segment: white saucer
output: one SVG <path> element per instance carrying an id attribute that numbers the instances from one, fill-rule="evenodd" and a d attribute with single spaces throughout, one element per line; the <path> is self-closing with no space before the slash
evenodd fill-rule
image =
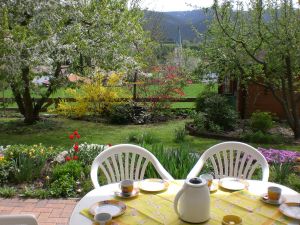
<path id="1" fill-rule="evenodd" d="M 115 191 L 114 193 L 117 197 L 124 198 L 132 198 L 138 196 L 140 191 L 139 190 L 138 188 L 134 188 L 132 192 L 130 193 L 123 193 L 120 189 L 119 191 Z"/>
<path id="2" fill-rule="evenodd" d="M 222 187 L 228 190 L 236 191 L 245 189 L 247 186 L 248 185 L 246 181 L 236 178 L 231 177 L 228 177 L 220 179 L 219 184 Z"/>
<path id="3" fill-rule="evenodd" d="M 168 189 L 169 183 L 167 181 L 160 179 L 146 179 L 139 182 L 139 187 L 142 191 L 151 192 L 157 192 L 164 191 Z"/>
<path id="4" fill-rule="evenodd" d="M 123 202 L 115 200 L 111 199 L 113 200 L 107 200 L 98 202 L 93 204 L 89 209 L 89 213 L 93 215 L 94 216 L 99 213 L 110 213 L 112 217 L 116 217 L 121 215 L 125 212 L 126 208 L 126 206 Z"/>
<path id="5" fill-rule="evenodd" d="M 261 198 L 262 201 L 268 204 L 276 205 L 280 205 L 285 202 L 286 198 L 285 200 L 284 196 L 281 195 L 280 199 L 278 200 L 272 200 L 268 199 L 268 198 L 267 194 L 264 194 Z"/>
<path id="6" fill-rule="evenodd" d="M 300 220 L 300 203 L 296 203 L 297 202 L 293 203 L 284 203 L 280 205 L 279 209 L 283 214 L 287 216 L 295 219 Z"/>

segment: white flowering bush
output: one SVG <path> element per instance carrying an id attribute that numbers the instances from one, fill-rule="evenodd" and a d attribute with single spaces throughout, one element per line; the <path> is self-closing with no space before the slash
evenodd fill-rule
<path id="1" fill-rule="evenodd" d="M 78 156 L 81 162 L 85 165 L 91 165 L 93 161 L 97 156 L 99 154 L 104 150 L 109 147 L 109 145 L 91 144 L 89 144 L 85 142 L 85 143 L 80 144 L 79 147 L 80 151 L 78 152 Z"/>

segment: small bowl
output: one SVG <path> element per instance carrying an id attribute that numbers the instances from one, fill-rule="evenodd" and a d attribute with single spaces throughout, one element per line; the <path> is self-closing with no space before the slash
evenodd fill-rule
<path id="1" fill-rule="evenodd" d="M 227 215 L 225 216 L 224 216 L 222 221 L 222 225 L 240 225 L 242 224 L 242 220 L 241 217 L 234 215 Z"/>

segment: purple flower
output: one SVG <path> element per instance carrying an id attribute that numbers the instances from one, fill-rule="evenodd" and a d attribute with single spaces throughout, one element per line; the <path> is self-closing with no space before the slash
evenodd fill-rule
<path id="1" fill-rule="evenodd" d="M 269 149 L 264 149 L 259 147 L 258 149 L 264 156 L 269 163 L 281 163 L 293 161 L 298 157 L 300 157 L 300 152 L 291 151 L 285 150 Z"/>

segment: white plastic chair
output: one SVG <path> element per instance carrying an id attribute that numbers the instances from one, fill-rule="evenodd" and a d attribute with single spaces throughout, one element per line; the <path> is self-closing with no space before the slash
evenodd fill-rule
<path id="1" fill-rule="evenodd" d="M 92 182 L 95 188 L 99 188 L 100 186 L 98 182 L 98 168 L 100 168 L 106 177 L 108 183 L 118 182 L 125 179 L 138 180 L 143 180 L 146 168 L 149 162 L 152 164 L 161 177 L 161 178 L 169 180 L 175 180 L 164 168 L 154 155 L 150 152 L 144 148 L 135 145 L 129 144 L 120 144 L 108 148 L 102 152 L 97 156 L 93 162 L 91 169 L 91 176 Z"/>
<path id="2" fill-rule="evenodd" d="M 38 223 L 36 219 L 33 215 L 27 215 L 23 214 L 25 215 L 1 215 L 0 218 L 0 224 L 3 225 L 38 225 Z"/>
<path id="3" fill-rule="evenodd" d="M 251 179 L 252 176 L 255 170 L 260 166 L 262 170 L 262 181 L 268 181 L 269 175 L 269 167 L 267 162 L 264 156 L 257 150 L 253 147 L 247 144 L 239 142 L 224 142 L 213 146 L 204 152 L 196 164 L 192 169 L 188 175 L 188 178 L 194 177 L 198 176 L 205 163 L 210 160 L 213 166 L 215 179 L 226 177 L 234 177 L 246 179 Z"/>

